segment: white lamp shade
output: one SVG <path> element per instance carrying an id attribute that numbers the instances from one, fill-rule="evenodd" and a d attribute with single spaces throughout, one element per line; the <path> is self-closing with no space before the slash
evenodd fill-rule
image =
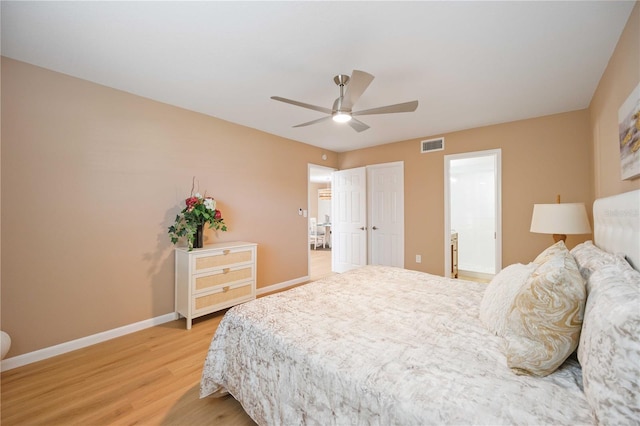
<path id="1" fill-rule="evenodd" d="M 590 234 L 591 230 L 584 203 L 558 203 L 556 204 L 535 204 L 532 217 L 530 232 L 549 234 Z"/>

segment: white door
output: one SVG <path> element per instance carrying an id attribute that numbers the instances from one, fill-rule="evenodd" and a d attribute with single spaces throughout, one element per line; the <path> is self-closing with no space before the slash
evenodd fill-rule
<path id="1" fill-rule="evenodd" d="M 367 264 L 366 202 L 366 169 L 362 167 L 332 173 L 332 242 L 332 271 L 341 273 Z"/>
<path id="2" fill-rule="evenodd" d="M 403 163 L 391 163 L 367 167 L 368 207 L 369 238 L 368 263 L 374 265 L 382 265 L 400 267 L 404 267 L 404 176 Z"/>

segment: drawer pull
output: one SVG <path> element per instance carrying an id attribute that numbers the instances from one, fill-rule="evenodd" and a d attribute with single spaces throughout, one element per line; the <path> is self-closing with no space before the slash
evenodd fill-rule
<path id="1" fill-rule="evenodd" d="M 230 268 L 225 268 L 222 270 L 223 274 L 226 274 L 230 272 Z"/>
<path id="2" fill-rule="evenodd" d="M 226 286 L 222 289 L 224 293 L 225 291 L 225 293 L 229 291 L 230 287 L 228 286 Z"/>
<path id="3" fill-rule="evenodd" d="M 227 250 L 223 250 L 223 255 L 228 255 L 230 252 L 230 250 L 226 249 Z"/>

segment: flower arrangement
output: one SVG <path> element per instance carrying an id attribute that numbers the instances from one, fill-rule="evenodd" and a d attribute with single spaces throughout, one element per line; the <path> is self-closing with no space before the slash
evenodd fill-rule
<path id="1" fill-rule="evenodd" d="M 212 197 L 202 196 L 199 192 L 185 200 L 186 207 L 176 216 L 175 223 L 168 228 L 168 233 L 173 244 L 176 244 L 181 237 L 185 237 L 187 239 L 189 250 L 193 250 L 197 232 L 199 227 L 201 232 L 203 226 L 209 222 L 209 228 L 224 231 L 228 231 L 221 213 L 216 207 L 216 200 Z"/>

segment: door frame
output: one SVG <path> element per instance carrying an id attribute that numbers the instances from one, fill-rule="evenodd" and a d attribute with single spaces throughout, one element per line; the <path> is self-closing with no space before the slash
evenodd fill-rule
<path id="1" fill-rule="evenodd" d="M 311 196 L 309 188 L 311 181 L 311 168 L 324 169 L 329 172 L 337 171 L 338 169 L 331 167 L 321 165 L 312 163 L 308 163 L 307 172 L 307 204 L 305 212 L 306 228 L 305 242 L 307 250 L 307 276 L 310 277 L 311 275 L 311 252 L 309 244 L 309 212 L 311 204 Z M 333 270 L 333 255 L 331 258 L 332 268 Z M 330 179 L 331 186 L 333 190 L 333 183 Z M 333 194 L 332 196 L 332 204 L 333 202 Z"/>
<path id="2" fill-rule="evenodd" d="M 495 275 L 502 269 L 502 220 L 501 216 L 502 206 L 502 195 L 501 191 L 502 187 L 501 164 L 501 149 L 493 149 L 487 150 L 446 155 L 444 157 L 444 242 L 444 277 L 451 277 L 451 261 L 450 257 L 451 243 L 451 220 L 450 216 L 451 212 L 450 199 L 450 162 L 454 160 L 470 158 L 493 156 L 495 160 L 494 181 L 495 179 L 495 231 Z"/>

